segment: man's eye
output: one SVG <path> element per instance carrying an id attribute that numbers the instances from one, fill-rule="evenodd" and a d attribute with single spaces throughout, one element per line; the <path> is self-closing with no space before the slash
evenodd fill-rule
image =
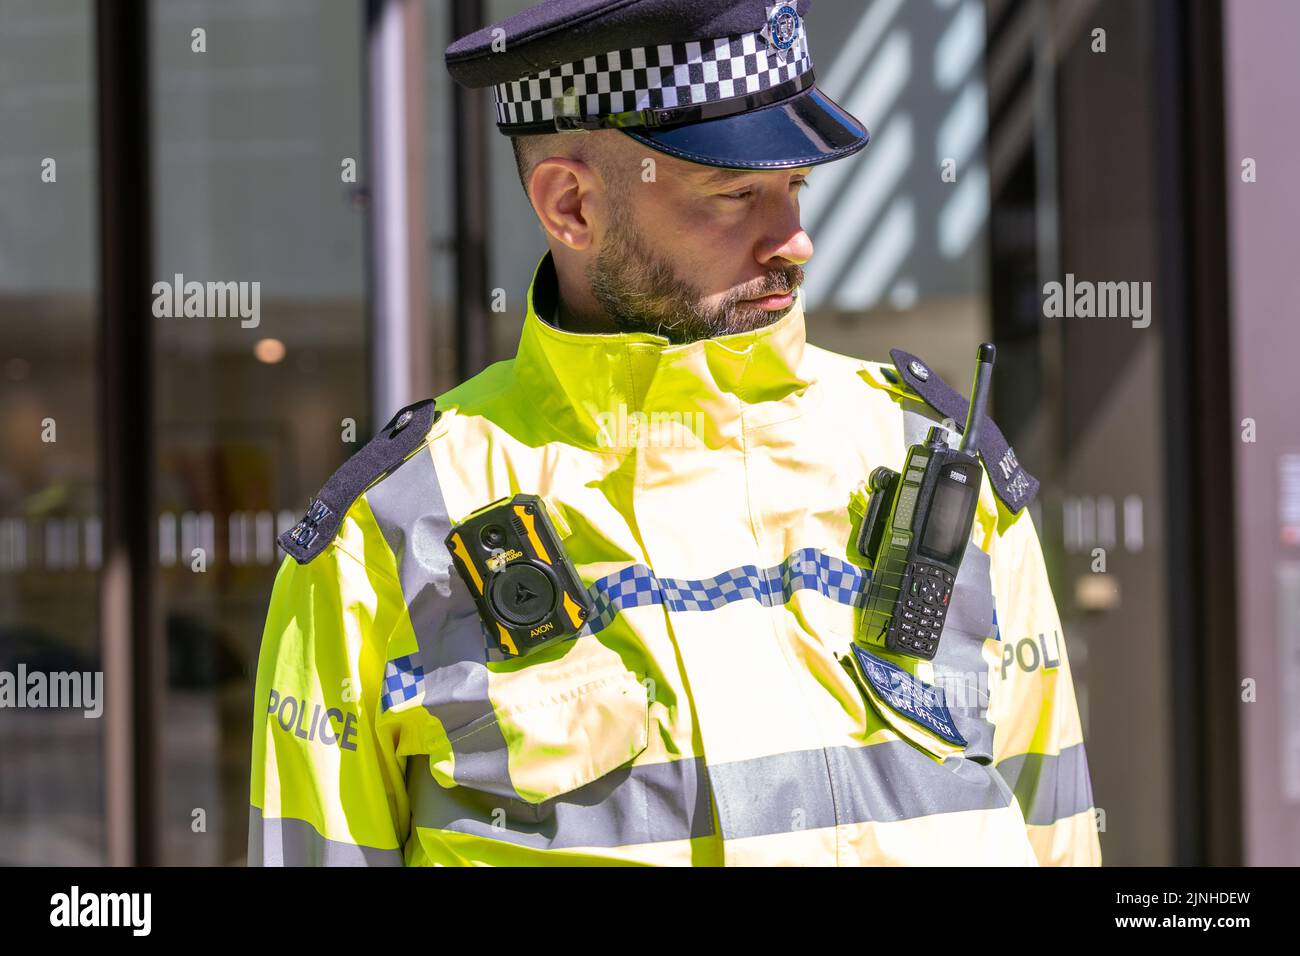
<path id="1" fill-rule="evenodd" d="M 728 194 L 720 194 L 722 198 L 737 200 L 742 200 L 746 199 L 753 194 L 753 188 L 748 188 L 740 192 Z M 801 187 L 806 188 L 810 186 L 809 179 L 796 180 L 791 182 L 791 187 Z"/>

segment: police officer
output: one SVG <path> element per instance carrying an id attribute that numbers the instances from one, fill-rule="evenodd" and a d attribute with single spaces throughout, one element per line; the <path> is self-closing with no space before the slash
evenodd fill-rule
<path id="1" fill-rule="evenodd" d="M 815 166 L 852 155 L 868 143 L 867 129 L 816 88 L 808 38 L 809 0 L 551 0 L 452 44 L 445 61 L 457 82 L 494 89 L 498 129 L 513 137 L 522 180 L 550 246 L 533 273 L 518 353 L 439 397 L 404 409 L 326 483 L 299 524 L 279 539 L 288 554 L 275 581 L 258 668 L 249 862 L 349 864 L 1099 864 L 1087 763 L 1066 646 L 1027 504 L 1037 486 L 988 419 L 978 449 L 987 467 L 938 652 L 931 661 L 875 649 L 865 670 L 851 652 L 869 570 L 852 545 L 866 505 L 863 481 L 880 464 L 896 469 L 933 423 L 965 420 L 965 402 L 919 357 L 895 349 L 890 363 L 837 355 L 806 342 L 801 283 L 813 246 L 800 226 L 798 197 Z M 450 529 L 485 505 L 523 493 L 539 496 L 593 609 L 578 634 L 520 653 L 500 642 L 447 549 Z"/>

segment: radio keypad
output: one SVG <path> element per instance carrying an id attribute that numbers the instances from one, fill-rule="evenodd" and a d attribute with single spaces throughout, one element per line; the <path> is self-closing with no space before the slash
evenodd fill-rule
<path id="1" fill-rule="evenodd" d="M 904 609 L 900 610 L 899 621 L 894 631 L 896 643 L 917 651 L 926 656 L 932 653 L 940 637 L 952 590 L 953 576 L 940 568 L 924 564 L 912 564 L 907 570 L 911 576 L 911 582 L 904 597 Z"/>

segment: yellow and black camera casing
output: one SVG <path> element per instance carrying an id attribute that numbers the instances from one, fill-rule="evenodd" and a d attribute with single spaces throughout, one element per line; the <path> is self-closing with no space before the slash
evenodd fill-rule
<path id="1" fill-rule="evenodd" d="M 453 526 L 445 541 L 457 571 L 470 589 L 484 623 L 503 654 L 521 657 L 543 646 L 577 635 L 592 612 L 591 602 L 579 576 L 564 551 L 544 502 L 538 495 L 520 494 L 492 502 Z"/>

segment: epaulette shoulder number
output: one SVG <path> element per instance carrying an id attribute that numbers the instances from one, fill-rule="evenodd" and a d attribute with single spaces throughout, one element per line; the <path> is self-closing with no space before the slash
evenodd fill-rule
<path id="1" fill-rule="evenodd" d="M 345 514 L 358 497 L 375 481 L 400 464 L 424 441 L 429 430 L 440 416 L 433 399 L 426 399 L 399 410 L 371 440 L 353 455 L 334 473 L 311 501 L 303 518 L 295 525 L 281 534 L 278 539 L 279 546 L 300 564 L 307 564 L 325 550 L 337 535 Z"/>

